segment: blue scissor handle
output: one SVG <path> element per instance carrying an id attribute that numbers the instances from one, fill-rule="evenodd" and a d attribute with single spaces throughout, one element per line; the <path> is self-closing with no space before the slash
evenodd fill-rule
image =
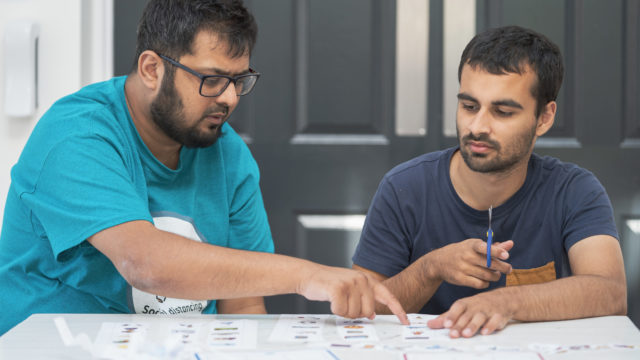
<path id="1" fill-rule="evenodd" d="M 487 232 L 487 267 L 490 268 L 491 266 L 491 248 L 492 244 L 493 232 L 491 228 L 489 228 Z"/>

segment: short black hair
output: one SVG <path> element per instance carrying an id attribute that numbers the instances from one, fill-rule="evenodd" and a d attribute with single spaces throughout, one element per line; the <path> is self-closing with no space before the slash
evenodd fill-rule
<path id="1" fill-rule="evenodd" d="M 136 57 L 134 63 L 134 72 L 137 65 L 138 59 L 142 52 L 151 50 L 177 60 L 183 55 L 192 53 L 193 42 L 196 34 L 203 29 L 217 34 L 227 43 L 230 57 L 239 57 L 251 53 L 257 37 L 257 27 L 254 17 L 245 7 L 242 0 L 150 0 L 146 5 L 138 25 L 137 36 Z"/>
<path id="2" fill-rule="evenodd" d="M 564 69 L 562 56 L 559 47 L 545 36 L 534 31 L 517 26 L 504 26 L 506 27 L 493 28 L 478 34 L 468 43 L 462 54 L 459 66 L 458 77 L 460 82 L 463 66 L 467 64 L 474 68 L 478 66 L 492 74 L 498 74 L 515 73 L 522 74 L 528 65 L 537 75 L 537 82 L 530 91 L 537 102 L 535 116 L 538 117 L 548 102 L 555 101 L 562 83 Z"/>

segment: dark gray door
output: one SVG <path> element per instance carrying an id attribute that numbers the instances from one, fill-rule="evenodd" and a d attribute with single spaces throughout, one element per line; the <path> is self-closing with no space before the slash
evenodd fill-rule
<path id="1" fill-rule="evenodd" d="M 247 128 L 251 138 L 250 146 L 261 168 L 262 179 L 261 183 L 277 252 L 305 258 L 328 265 L 350 267 L 353 253 L 369 203 L 383 174 L 399 162 L 424 151 L 424 137 L 396 137 L 394 124 L 395 68 L 395 3 L 391 1 L 352 0 L 274 1 L 248 1 L 258 21 L 259 39 L 252 63 L 264 74 L 253 97 L 242 111 L 250 112 Z M 268 310 L 279 313 L 328 313 L 328 304 L 307 302 L 301 297 L 292 295 L 267 298 Z M 245 120 L 240 116 L 236 116 L 238 122 Z"/>
<path id="2" fill-rule="evenodd" d="M 251 65 L 263 73 L 255 92 L 243 99 L 231 122 L 247 141 L 262 171 L 261 185 L 277 252 L 310 259 L 324 264 L 351 267 L 350 258 L 358 239 L 364 214 L 382 176 L 395 165 L 420 154 L 455 145 L 455 115 L 446 109 L 454 100 L 458 82 L 446 73 L 458 64 L 459 55 L 447 56 L 452 38 L 465 32 L 462 27 L 471 24 L 473 32 L 500 25 L 516 24 L 532 28 L 545 34 L 562 47 L 567 71 L 559 102 L 559 111 L 553 130 L 537 143 L 536 152 L 579 164 L 595 173 L 607 189 L 613 203 L 622 242 L 629 287 L 629 313 L 640 326 L 640 143 L 640 6 L 637 0 L 507 0 L 416 0 L 246 0 L 259 24 L 259 37 Z M 423 70 L 425 91 L 423 129 L 408 136 L 399 136 L 407 110 L 421 101 L 404 92 L 404 86 L 396 86 L 399 49 L 406 46 L 407 36 L 395 37 L 406 21 L 407 7 L 414 6 L 417 13 L 423 12 L 428 31 L 423 40 L 427 53 L 426 60 L 400 66 L 417 66 L 417 75 Z M 116 72 L 128 72 L 133 51 L 126 45 L 133 33 L 117 29 L 131 29 L 131 19 L 136 22 L 141 8 L 128 2 L 116 2 Z M 267 298 L 268 311 L 275 313 L 298 313 L 329 312 L 328 304 L 309 303 L 295 294 Z M 470 10 L 471 21 L 460 21 Z"/>

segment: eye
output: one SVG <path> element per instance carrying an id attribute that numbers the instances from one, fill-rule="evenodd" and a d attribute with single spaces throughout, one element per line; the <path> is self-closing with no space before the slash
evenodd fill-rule
<path id="1" fill-rule="evenodd" d="M 220 86 L 225 84 L 227 80 L 227 79 L 220 77 L 207 77 L 204 82 L 204 86 L 213 88 L 220 87 Z"/>
<path id="2" fill-rule="evenodd" d="M 499 109 L 501 108 L 497 108 L 496 107 L 495 112 L 499 117 L 510 117 L 515 113 L 511 111 L 506 111 Z"/>
<path id="3" fill-rule="evenodd" d="M 467 103 L 461 102 L 461 105 L 464 110 L 469 111 L 476 111 L 478 107 L 477 104 L 471 103 Z"/>

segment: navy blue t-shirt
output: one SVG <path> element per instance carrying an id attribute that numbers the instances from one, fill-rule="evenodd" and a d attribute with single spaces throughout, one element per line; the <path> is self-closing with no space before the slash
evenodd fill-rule
<path id="1" fill-rule="evenodd" d="M 445 312 L 456 300 L 498 287 L 540 283 L 571 275 L 567 252 L 570 247 L 580 240 L 596 235 L 608 235 L 618 238 L 611 203 L 603 187 L 592 173 L 573 164 L 565 163 L 551 157 L 541 157 L 532 153 L 524 185 L 507 201 L 493 210 L 492 225 L 495 242 L 515 241 L 508 260 L 514 271 L 483 290 L 443 283 L 422 309 L 420 313 L 437 314 Z M 354 264 L 390 277 L 396 275 L 428 252 L 470 238 L 486 239 L 489 212 L 475 210 L 461 200 L 453 187 L 449 172 L 450 159 L 458 147 L 419 156 L 392 169 L 382 180 L 370 206 L 359 244 L 352 259 Z"/>

